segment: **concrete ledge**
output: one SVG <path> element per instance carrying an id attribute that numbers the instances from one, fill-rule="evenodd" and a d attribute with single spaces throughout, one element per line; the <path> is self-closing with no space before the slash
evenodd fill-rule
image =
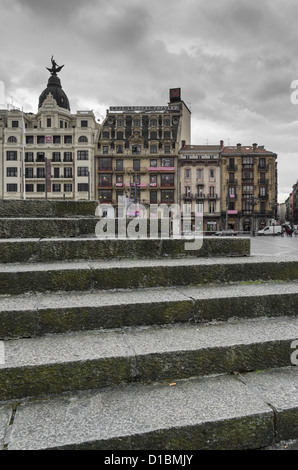
<path id="1" fill-rule="evenodd" d="M 124 330 L 105 330 L 65 335 L 53 335 L 39 338 L 4 341 L 5 353 L 5 364 L 0 366 L 0 400 L 5 400 L 62 393 L 68 391 L 92 389 L 132 382 L 165 381 L 188 378 L 194 376 L 257 370 L 276 367 L 291 366 L 291 343 L 297 339 L 298 318 L 279 318 L 246 320 L 205 325 L 180 324 L 147 328 L 135 328 Z"/>
<path id="2" fill-rule="evenodd" d="M 238 282 L 273 281 L 293 281 L 298 279 L 298 268 L 297 257 L 287 258 L 278 262 L 259 257 L 227 258 L 160 259 L 140 260 L 82 261 L 73 262 L 6 264 L 0 265 L 0 295 L 17 295 L 29 292 L 86 291 L 93 290 L 128 289 L 158 287 L 191 286 Z"/>
<path id="3" fill-rule="evenodd" d="M 0 217 L 56 217 L 90 216 L 94 216 L 96 209 L 98 205 L 98 201 L 73 201 L 59 200 L 55 201 L 37 200 L 0 200 Z"/>
<path id="4" fill-rule="evenodd" d="M 85 260 L 118 258 L 141 259 L 163 258 L 164 257 L 173 258 L 231 256 L 246 256 L 250 254 L 250 239 L 246 238 L 232 239 L 222 239 L 207 237 L 199 241 L 198 249 L 186 249 L 186 245 L 192 248 L 196 248 L 195 243 L 176 239 L 162 240 L 156 239 L 142 240 L 122 239 L 110 240 L 102 240 L 95 238 L 52 239 L 0 240 L 0 263 L 27 262 L 39 262 L 87 259 Z"/>
<path id="5" fill-rule="evenodd" d="M 245 285 L 241 284 L 212 287 L 159 288 L 117 292 L 113 291 L 84 292 L 78 293 L 74 292 L 38 295 L 6 296 L 1 298 L 0 309 L 0 340 L 34 337 L 50 334 L 111 328 L 116 328 L 170 324 L 178 322 L 191 322 L 193 325 L 213 321 L 226 321 L 232 318 L 251 318 L 280 316 L 281 312 L 286 312 L 287 316 L 296 316 L 298 309 L 298 283 L 263 283 Z"/>
<path id="6" fill-rule="evenodd" d="M 263 372 L 253 373 L 242 376 L 220 376 L 178 381 L 172 387 L 169 383 L 146 385 L 135 384 L 127 387 L 109 388 L 91 392 L 85 392 L 57 397 L 43 401 L 23 402 L 17 405 L 14 411 L 14 419 L 8 432 L 8 425 L 2 425 L 3 442 L 8 450 L 71 449 L 116 450 L 238 450 L 263 448 L 275 443 L 275 435 L 284 435 L 280 422 L 281 410 L 274 411 L 268 403 L 281 403 L 280 389 L 284 390 L 282 396 L 283 405 L 297 417 L 297 407 L 289 392 L 296 386 L 298 368 Z M 7 415 L 10 407 L 3 405 L 3 414 Z M 297 428 L 293 422 L 293 431 Z M 258 392 L 262 386 L 262 394 Z"/>

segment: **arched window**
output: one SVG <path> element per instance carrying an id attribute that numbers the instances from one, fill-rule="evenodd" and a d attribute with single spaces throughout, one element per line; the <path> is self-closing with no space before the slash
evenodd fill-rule
<path id="1" fill-rule="evenodd" d="M 85 136 L 80 136 L 78 140 L 78 142 L 88 142 L 88 138 Z"/>
<path id="2" fill-rule="evenodd" d="M 17 143 L 17 138 L 15 136 L 12 136 L 8 137 L 8 143 Z"/>

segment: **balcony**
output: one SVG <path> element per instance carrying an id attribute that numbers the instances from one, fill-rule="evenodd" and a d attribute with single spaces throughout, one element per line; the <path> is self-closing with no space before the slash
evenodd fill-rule
<path id="1" fill-rule="evenodd" d="M 228 179 L 227 181 L 227 185 L 238 185 L 238 180 L 236 179 L 232 180 Z"/>
<path id="2" fill-rule="evenodd" d="M 199 193 L 195 195 L 195 198 L 198 200 L 204 200 L 205 198 L 205 194 L 203 193 Z"/>
<path id="3" fill-rule="evenodd" d="M 208 200 L 217 200 L 218 196 L 216 193 L 214 194 L 208 194 L 207 197 Z"/>
<path id="4" fill-rule="evenodd" d="M 182 195 L 182 199 L 187 200 L 194 199 L 194 194 L 192 193 L 186 193 Z"/>
<path id="5" fill-rule="evenodd" d="M 259 179 L 258 182 L 258 184 L 263 185 L 268 185 L 269 183 L 269 179 Z"/>

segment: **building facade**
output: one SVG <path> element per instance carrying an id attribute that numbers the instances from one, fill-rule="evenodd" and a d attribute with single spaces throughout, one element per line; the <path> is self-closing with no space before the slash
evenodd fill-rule
<path id="1" fill-rule="evenodd" d="M 184 145 L 179 152 L 179 167 L 181 191 L 181 195 L 180 202 L 183 214 L 187 211 L 189 216 L 189 220 L 183 228 L 186 232 L 192 230 L 200 230 L 196 225 L 196 218 L 203 214 L 203 231 L 211 234 L 220 229 L 221 215 L 221 165 L 220 154 L 223 144 L 222 140 L 219 145 Z M 183 219 L 187 220 L 186 215 Z"/>
<path id="2" fill-rule="evenodd" d="M 238 144 L 235 146 L 227 146 L 223 148 L 221 153 L 222 167 L 221 177 L 222 199 L 222 227 L 233 230 L 244 231 L 256 231 L 268 225 L 274 224 L 276 220 L 277 204 L 277 154 L 267 150 L 262 146 L 255 144 L 251 146 L 244 146 Z"/>
<path id="3" fill-rule="evenodd" d="M 17 109 L 0 111 L 0 129 L 1 175 L 0 198 L 5 199 L 58 199 L 83 200 L 94 199 L 95 193 L 95 179 L 94 156 L 100 128 L 92 111 L 80 111 L 71 115 L 69 101 L 61 86 L 61 82 L 57 75 L 58 70 L 54 61 L 46 89 L 40 94 L 37 114 L 23 112 Z"/>
<path id="4" fill-rule="evenodd" d="M 181 99 L 180 89 L 170 89 L 170 102 L 165 106 L 150 106 L 110 107 L 102 124 L 96 157 L 98 174 L 97 181 L 97 197 L 100 203 L 112 204 L 116 207 L 120 197 L 124 197 L 128 200 L 140 203 L 146 206 L 179 203 L 178 154 L 183 142 L 190 143 L 191 112 Z"/>

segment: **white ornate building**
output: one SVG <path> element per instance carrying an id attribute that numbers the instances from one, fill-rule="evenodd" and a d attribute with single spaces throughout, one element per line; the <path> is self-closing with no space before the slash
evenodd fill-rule
<path id="1" fill-rule="evenodd" d="M 8 110 L 0 110 L 0 199 L 59 199 L 82 200 L 94 199 L 96 195 L 94 159 L 100 128 L 92 111 L 79 111 L 75 114 L 71 113 L 68 99 L 62 88 L 57 73 L 60 69 L 56 67 L 56 63 L 52 61 L 53 65 L 46 89 L 40 94 L 37 114 L 25 113 L 18 109 Z"/>

